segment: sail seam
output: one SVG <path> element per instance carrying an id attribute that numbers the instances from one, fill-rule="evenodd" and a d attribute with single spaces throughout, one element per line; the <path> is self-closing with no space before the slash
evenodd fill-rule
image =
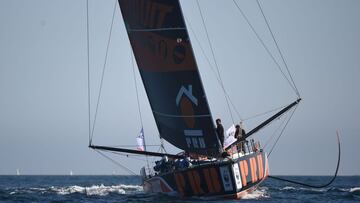
<path id="1" fill-rule="evenodd" d="M 184 27 L 180 27 L 178 28 L 161 28 L 145 29 L 128 29 L 128 31 L 133 32 L 141 32 L 156 31 L 164 31 L 179 30 L 186 30 L 186 28 Z"/>
<path id="2" fill-rule="evenodd" d="M 192 115 L 180 115 L 168 114 L 155 111 L 151 111 L 154 113 L 161 116 L 168 117 L 182 118 L 191 117 L 199 118 L 202 117 L 211 117 L 211 115 L 209 114 Z"/>

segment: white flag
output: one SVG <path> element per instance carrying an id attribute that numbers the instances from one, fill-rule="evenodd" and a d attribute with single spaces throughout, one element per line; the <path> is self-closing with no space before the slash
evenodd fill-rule
<path id="1" fill-rule="evenodd" d="M 238 139 L 234 138 L 234 137 L 236 130 L 234 123 L 226 132 L 226 136 L 224 142 L 224 148 L 226 148 L 236 141 Z"/>
<path id="2" fill-rule="evenodd" d="M 137 150 L 142 151 L 143 151 L 145 150 L 144 145 L 144 134 L 143 127 L 140 132 L 140 133 L 136 139 L 137 143 Z"/>

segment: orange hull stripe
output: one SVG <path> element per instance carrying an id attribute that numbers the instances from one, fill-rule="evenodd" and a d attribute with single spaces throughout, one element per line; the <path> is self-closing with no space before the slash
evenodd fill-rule
<path id="1" fill-rule="evenodd" d="M 210 171 L 212 181 L 213 180 L 212 184 L 213 182 L 213 185 L 215 192 L 220 192 L 222 188 L 219 182 L 219 177 L 217 172 L 215 168 L 211 168 Z"/>
<path id="2" fill-rule="evenodd" d="M 257 157 L 258 165 L 259 175 L 259 179 L 262 179 L 264 177 L 264 173 L 263 162 L 262 156 L 260 153 Z"/>
<path id="3" fill-rule="evenodd" d="M 256 182 L 258 178 L 257 177 L 257 170 L 256 159 L 253 157 L 248 160 L 250 160 L 251 174 L 252 182 L 254 183 Z"/>
<path id="4" fill-rule="evenodd" d="M 244 161 L 240 161 L 240 168 L 241 172 L 242 182 L 243 187 L 245 187 L 247 184 L 248 169 L 248 165 L 246 160 L 242 160 Z"/>
<path id="5" fill-rule="evenodd" d="M 175 178 L 177 186 L 177 188 L 179 192 L 183 197 L 185 193 L 184 194 L 185 183 L 184 179 L 182 175 L 183 174 L 177 173 L 179 174 L 175 174 Z"/>
<path id="6" fill-rule="evenodd" d="M 193 172 L 192 172 L 196 188 L 196 189 L 198 192 L 198 194 L 202 194 L 204 193 L 201 187 L 201 183 L 199 182 L 201 182 L 200 177 L 198 172 L 194 170 Z"/>
<path id="7" fill-rule="evenodd" d="M 209 169 L 204 169 L 203 171 L 206 183 L 207 183 L 209 193 L 213 193 L 215 192 L 210 176 Z"/>

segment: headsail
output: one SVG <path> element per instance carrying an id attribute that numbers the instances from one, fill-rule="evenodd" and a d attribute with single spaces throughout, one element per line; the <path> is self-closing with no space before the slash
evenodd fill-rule
<path id="1" fill-rule="evenodd" d="M 186 151 L 211 156 L 218 156 L 221 152 L 220 144 L 216 135 L 215 128 L 202 84 L 179 2 L 178 0 L 119 0 L 120 7 L 131 44 L 156 122 L 161 137 L 168 141 L 172 144 Z"/>

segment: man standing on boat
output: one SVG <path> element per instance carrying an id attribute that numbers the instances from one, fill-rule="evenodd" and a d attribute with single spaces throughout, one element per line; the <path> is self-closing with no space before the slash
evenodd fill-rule
<path id="1" fill-rule="evenodd" d="M 234 139 L 235 137 L 239 142 L 238 147 L 237 145 L 238 151 L 242 152 L 241 151 L 245 152 L 245 147 L 244 142 L 246 141 L 245 139 L 245 135 L 246 133 L 243 127 L 243 123 L 241 122 L 240 121 L 240 125 L 237 125 L 235 126 L 236 130 L 234 135 Z"/>
<path id="2" fill-rule="evenodd" d="M 224 142 L 224 129 L 221 123 L 221 119 L 217 118 L 219 119 L 216 119 L 216 124 L 217 126 L 216 131 L 219 139 L 221 143 L 222 148 L 223 148 Z"/>

